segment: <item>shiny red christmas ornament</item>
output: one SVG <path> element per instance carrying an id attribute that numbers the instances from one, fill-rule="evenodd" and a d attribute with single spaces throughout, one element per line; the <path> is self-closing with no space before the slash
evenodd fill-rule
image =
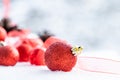
<path id="1" fill-rule="evenodd" d="M 16 48 L 13 47 L 8 45 L 4 46 L 4 44 L 0 42 L 0 65 L 7 66 L 13 66 L 18 62 L 19 58 L 19 54 Z"/>
<path id="2" fill-rule="evenodd" d="M 79 48 L 71 48 L 73 47 L 65 43 L 61 42 L 56 42 L 52 44 L 47 48 L 47 49 L 45 53 L 45 63 L 50 70 L 54 71 L 58 70 L 59 71 L 63 71 L 68 72 L 66 71 L 71 71 L 72 69 L 75 65 L 77 60 L 77 55 L 76 57 L 77 54 L 76 50 L 77 51 L 79 52 Z M 75 52 L 76 52 L 76 53 L 72 53 Z"/>
<path id="3" fill-rule="evenodd" d="M 29 61 L 29 58 L 31 54 L 30 53 L 30 52 L 33 48 L 28 44 L 22 44 L 18 46 L 17 49 L 19 53 L 19 57 L 20 55 L 19 60 L 21 62 L 25 62 Z"/>
<path id="4" fill-rule="evenodd" d="M 41 48 L 35 48 L 35 49 L 31 51 L 30 59 L 30 63 L 33 65 L 37 65 L 40 66 L 43 65 L 41 66 L 45 65 L 45 61 L 44 57 L 45 49 Z"/>
<path id="5" fill-rule="evenodd" d="M 22 43 L 31 45 L 31 47 L 36 48 L 34 47 L 41 46 L 39 47 L 43 46 L 43 41 L 39 38 L 25 38 L 22 42 Z"/>
<path id="6" fill-rule="evenodd" d="M 44 43 L 44 47 L 48 48 L 50 45 L 56 42 L 60 42 L 67 43 L 67 41 L 61 39 L 54 36 L 52 36 L 48 38 Z"/>
<path id="7" fill-rule="evenodd" d="M 7 36 L 7 31 L 6 33 L 5 29 L 0 26 L 0 41 L 4 41 Z"/>

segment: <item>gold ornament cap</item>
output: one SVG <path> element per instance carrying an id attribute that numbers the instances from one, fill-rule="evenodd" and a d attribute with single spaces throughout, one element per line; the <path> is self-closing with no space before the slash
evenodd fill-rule
<path id="1" fill-rule="evenodd" d="M 75 55 L 73 56 L 78 56 L 80 53 L 81 55 L 81 53 L 83 49 L 83 47 L 81 46 L 75 46 L 73 47 L 72 47 L 71 51 L 73 52 L 71 53 Z"/>

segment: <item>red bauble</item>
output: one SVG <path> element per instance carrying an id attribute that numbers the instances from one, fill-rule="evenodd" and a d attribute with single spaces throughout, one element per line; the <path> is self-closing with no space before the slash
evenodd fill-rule
<path id="1" fill-rule="evenodd" d="M 41 65 L 45 65 L 44 55 L 45 51 L 45 49 L 39 48 L 35 48 L 31 53 L 30 59 L 30 63 L 36 65 L 40 66 Z"/>
<path id="2" fill-rule="evenodd" d="M 57 43 L 54 43 L 48 47 L 48 48 L 45 53 L 45 63 L 50 70 L 54 71 L 58 70 L 59 71 L 66 71 L 64 72 L 68 71 L 73 70 L 71 69 L 75 66 L 77 59 L 77 57 L 73 55 L 71 49 L 72 47 L 69 45 L 65 43 L 59 42 L 55 42 Z"/>
<path id="3" fill-rule="evenodd" d="M 61 39 L 53 36 L 49 37 L 44 43 L 44 47 L 48 48 L 50 45 L 56 42 L 60 42 L 67 43 L 67 41 Z"/>
<path id="4" fill-rule="evenodd" d="M 30 33 L 29 30 L 25 29 L 19 29 L 17 30 L 13 30 L 9 32 L 8 31 L 8 36 L 11 37 L 21 37 L 19 38 L 23 39 Z"/>
<path id="5" fill-rule="evenodd" d="M 3 29 L 0 25 L 0 41 L 4 41 L 7 35 L 7 33 L 4 28 Z"/>
<path id="6" fill-rule="evenodd" d="M 19 58 L 19 54 L 16 48 L 15 48 L 11 46 L 0 46 L 0 65 L 9 66 L 13 66 L 18 62 Z"/>
<path id="7" fill-rule="evenodd" d="M 43 46 L 43 41 L 39 38 L 32 38 L 34 39 L 30 38 L 25 38 L 27 39 L 24 39 L 22 43 L 31 45 L 31 47 L 36 48 L 34 47 L 41 46 L 39 47 Z"/>
<path id="8" fill-rule="evenodd" d="M 26 44 L 22 44 L 18 46 L 17 49 L 19 53 L 20 56 L 19 61 L 21 62 L 25 62 L 29 61 L 30 51 L 33 49 L 30 45 Z"/>

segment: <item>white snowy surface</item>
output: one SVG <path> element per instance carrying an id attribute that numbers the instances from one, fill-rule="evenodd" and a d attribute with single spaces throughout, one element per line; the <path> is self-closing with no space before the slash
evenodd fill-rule
<path id="1" fill-rule="evenodd" d="M 120 80 L 120 75 L 110 74 L 103 73 L 99 73 L 87 71 L 81 70 L 76 67 L 74 67 L 72 71 L 69 72 L 55 71 L 54 72 L 49 70 L 46 66 L 38 66 L 30 65 L 30 63 L 28 62 L 26 63 L 18 63 L 14 66 L 12 67 L 11 65 L 10 67 L 0 66 L 0 80 Z M 89 54 L 88 56 L 95 56 L 95 54 L 97 54 L 101 53 L 101 55 L 95 57 L 101 57 L 99 56 L 103 57 L 104 56 L 104 58 L 111 58 L 109 59 L 119 60 L 120 58 L 120 56 L 117 56 L 117 52 L 116 55 L 112 53 L 109 52 L 108 51 L 104 53 L 102 52 L 88 52 L 82 53 L 84 54 L 80 56 L 87 56 L 86 54 Z M 109 55 L 105 53 L 107 53 L 107 52 L 109 53 L 111 54 Z M 106 56 L 106 57 L 103 55 L 104 54 L 106 54 Z M 91 54 L 93 54 L 93 55 L 89 55 Z"/>
<path id="2" fill-rule="evenodd" d="M 81 69 L 75 69 L 75 67 L 72 71 L 68 72 L 62 72 L 58 71 L 54 72 L 49 70 L 47 67 L 39 66 L 32 66 L 28 63 L 18 63 L 16 66 L 12 67 L 8 67 L 0 66 L 0 79 L 3 80 L 80 80 L 78 79 L 83 80 L 120 80 L 120 75 L 109 74 L 101 73 L 92 72 L 80 70 Z"/>

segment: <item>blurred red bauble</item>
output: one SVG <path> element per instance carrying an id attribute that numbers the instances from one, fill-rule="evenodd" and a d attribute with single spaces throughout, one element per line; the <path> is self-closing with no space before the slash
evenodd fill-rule
<path id="1" fill-rule="evenodd" d="M 18 62 L 19 58 L 19 54 L 16 48 L 15 48 L 11 46 L 6 45 L 8 46 L 1 46 L 0 44 L 0 65 L 9 66 L 13 66 Z"/>
<path id="2" fill-rule="evenodd" d="M 16 30 L 13 30 L 9 32 L 8 31 L 8 36 L 13 37 L 19 37 L 23 39 L 24 38 L 30 33 L 30 31 L 26 29 L 20 29 Z"/>
<path id="3" fill-rule="evenodd" d="M 44 47 L 48 48 L 50 45 L 56 42 L 60 42 L 67 43 L 67 41 L 61 39 L 54 36 L 52 36 L 48 38 L 44 43 Z"/>
<path id="4" fill-rule="evenodd" d="M 39 47 L 43 46 L 43 41 L 39 38 L 25 38 L 22 42 L 22 43 L 31 45 L 31 47 L 36 48 L 34 47 L 41 46 Z"/>
<path id="5" fill-rule="evenodd" d="M 29 61 L 30 52 L 33 48 L 28 44 L 22 44 L 18 46 L 17 49 L 19 53 L 19 57 L 20 55 L 19 60 L 21 62 L 25 62 Z"/>
<path id="6" fill-rule="evenodd" d="M 3 29 L 0 25 L 0 41 L 4 41 L 7 35 L 7 33 L 4 28 Z"/>
<path id="7" fill-rule="evenodd" d="M 30 58 L 30 62 L 31 64 L 40 66 L 41 65 L 45 65 L 44 55 L 45 51 L 45 50 L 41 48 L 38 48 L 34 49 L 31 53 Z"/>

